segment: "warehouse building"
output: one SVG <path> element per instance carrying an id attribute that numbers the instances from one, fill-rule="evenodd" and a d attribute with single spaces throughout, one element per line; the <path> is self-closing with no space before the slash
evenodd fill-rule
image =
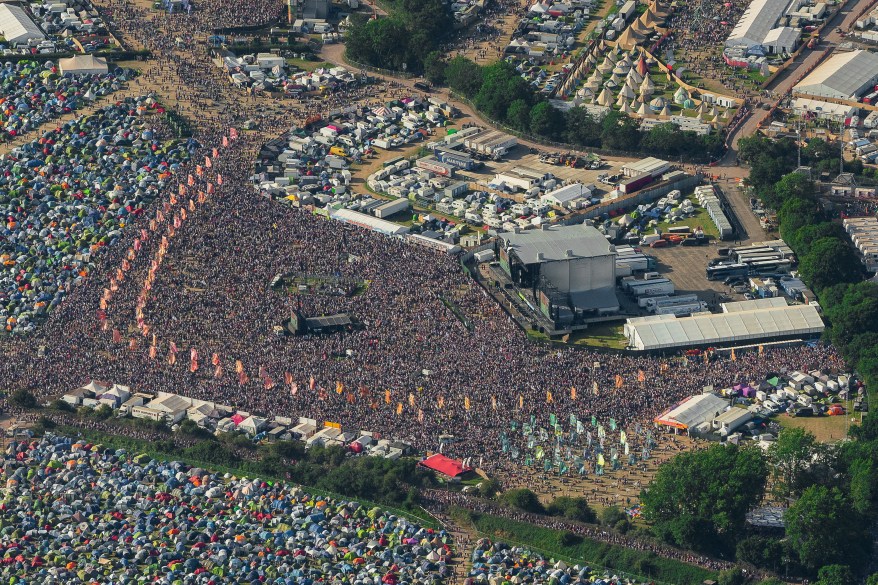
<path id="1" fill-rule="evenodd" d="M 793 94 L 854 100 L 878 83 L 878 54 L 863 50 L 856 50 L 844 53 L 836 53 L 813 71 L 793 88 Z"/>
<path id="2" fill-rule="evenodd" d="M 719 314 L 700 314 L 679 318 L 672 315 L 658 315 L 628 319 L 623 329 L 631 348 L 644 351 L 691 347 L 699 347 L 785 339 L 808 338 L 819 336 L 824 331 L 824 324 L 814 305 L 775 306 L 773 301 L 769 306 L 757 305 L 751 309 L 739 310 L 738 303 L 727 303 L 723 306 L 724 312 Z"/>
<path id="3" fill-rule="evenodd" d="M 343 208 L 335 210 L 330 213 L 330 218 L 340 221 L 389 235 L 403 235 L 409 232 L 409 227 L 381 219 L 362 213 L 348 209 Z"/>
<path id="4" fill-rule="evenodd" d="M 637 161 L 625 164 L 622 168 L 623 175 L 626 177 L 635 177 L 645 173 L 649 173 L 654 178 L 659 176 L 665 173 L 669 170 L 670 166 L 669 162 L 652 157 L 648 157 Z"/>
<path id="5" fill-rule="evenodd" d="M 496 252 L 503 270 L 519 288 L 529 290 L 538 301 L 543 314 L 557 323 L 569 324 L 588 315 L 612 313 L 619 310 L 619 303 L 615 293 L 615 249 L 598 230 L 591 226 L 582 224 L 565 226 L 543 224 L 542 229 L 526 230 L 500 234 Z"/>
<path id="6" fill-rule="evenodd" d="M 12 4 L 4 3 L 0 5 L 0 34 L 5 38 L 6 42 L 13 45 L 21 43 L 27 43 L 32 40 L 41 40 L 45 38 L 45 34 L 40 29 L 28 15 L 22 7 Z"/>
<path id="7" fill-rule="evenodd" d="M 742 49 L 746 55 L 758 55 L 788 53 L 794 51 L 801 33 L 799 29 L 783 26 L 782 20 L 790 4 L 790 0 L 754 0 L 745 11 L 727 38 L 725 44 L 726 48 Z"/>

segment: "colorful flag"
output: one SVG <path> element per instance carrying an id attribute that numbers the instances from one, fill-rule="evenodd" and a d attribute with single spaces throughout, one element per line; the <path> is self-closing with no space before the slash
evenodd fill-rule
<path id="1" fill-rule="evenodd" d="M 236 372 L 236 373 L 240 374 L 244 372 L 244 368 L 243 364 L 241 360 L 236 360 L 235 364 Z"/>
<path id="2" fill-rule="evenodd" d="M 386 391 L 385 389 L 385 402 L 386 404 L 390 404 L 391 402 L 391 392 L 388 388 Z"/>
<path id="3" fill-rule="evenodd" d="M 344 386 L 342 382 L 338 381 L 336 383 L 336 393 L 338 394 L 342 394 L 344 390 Z"/>
<path id="4" fill-rule="evenodd" d="M 121 343 L 122 339 L 121 334 L 119 330 L 114 328 L 112 332 L 112 337 L 113 343 Z"/>
<path id="5" fill-rule="evenodd" d="M 642 383 L 645 382 L 645 374 L 643 370 L 639 370 L 638 373 L 638 382 Z"/>
<path id="6" fill-rule="evenodd" d="M 470 409 L 470 400 L 468 396 L 465 396 L 464 399 L 464 404 L 465 410 L 469 411 Z"/>
<path id="7" fill-rule="evenodd" d="M 576 388 L 575 387 L 571 387 L 570 393 L 571 399 L 575 401 L 577 398 Z"/>
<path id="8" fill-rule="evenodd" d="M 444 396 L 440 395 L 437 400 L 437 405 L 439 409 L 442 409 L 444 406 Z"/>
<path id="9" fill-rule="evenodd" d="M 396 413 L 398 416 L 402 414 L 403 410 L 403 405 L 400 401 L 400 403 L 398 403 L 396 409 Z"/>
<path id="10" fill-rule="evenodd" d="M 617 374 L 615 378 L 615 384 L 616 388 L 621 388 L 623 384 L 623 379 L 621 375 Z"/>
<path id="11" fill-rule="evenodd" d="M 546 394 L 546 402 L 550 404 L 553 403 L 553 397 L 551 391 L 547 391 Z"/>
<path id="12" fill-rule="evenodd" d="M 211 361 L 212 365 L 216 366 L 219 365 L 220 361 L 219 355 L 217 353 L 213 353 Z"/>

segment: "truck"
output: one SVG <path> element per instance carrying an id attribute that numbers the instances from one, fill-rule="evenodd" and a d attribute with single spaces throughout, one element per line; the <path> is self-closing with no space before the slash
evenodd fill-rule
<path id="1" fill-rule="evenodd" d="M 657 279 L 648 281 L 640 281 L 635 285 L 628 288 L 633 297 L 668 295 L 675 293 L 674 283 L 666 279 Z"/>
<path id="2" fill-rule="evenodd" d="M 644 308 L 648 310 L 650 306 L 655 307 L 656 302 L 663 300 L 673 298 L 664 294 L 660 296 L 643 296 L 639 298 L 637 302 L 639 307 Z"/>
<path id="3" fill-rule="evenodd" d="M 655 313 L 658 315 L 672 314 L 676 316 L 684 316 L 707 310 L 707 304 L 701 301 L 697 301 L 693 302 L 661 307 L 656 309 Z"/>

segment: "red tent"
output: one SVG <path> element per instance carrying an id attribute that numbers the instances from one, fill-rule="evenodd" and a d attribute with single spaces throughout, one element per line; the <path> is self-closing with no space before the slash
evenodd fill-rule
<path id="1" fill-rule="evenodd" d="M 444 455 L 437 453 L 419 462 L 420 465 L 452 478 L 473 470 L 472 468 L 464 466 L 462 462 L 449 458 Z"/>

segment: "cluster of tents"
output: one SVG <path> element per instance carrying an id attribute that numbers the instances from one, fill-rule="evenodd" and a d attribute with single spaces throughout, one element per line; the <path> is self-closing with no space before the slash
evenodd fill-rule
<path id="1" fill-rule="evenodd" d="M 6 62 L 0 70 L 0 135 L 11 137 L 19 136 L 37 128 L 45 122 L 82 108 L 86 104 L 118 90 L 135 74 L 132 70 L 117 68 L 112 72 L 99 75 L 87 75 L 59 74 L 58 66 L 51 61 L 41 64 L 34 61 L 24 60 L 16 63 Z"/>
<path id="2" fill-rule="evenodd" d="M 74 582 L 191 584 L 236 583 L 391 585 L 439 583 L 451 574 L 446 564 L 452 538 L 443 531 L 425 528 L 382 510 L 332 498 L 315 496 L 287 483 L 217 474 L 177 462 L 167 462 L 62 437 L 48 436 L 40 440 L 10 444 L 4 459 L 3 478 L 6 487 L 0 505 L 0 577 L 9 583 L 57 584 Z"/>
<path id="3" fill-rule="evenodd" d="M 472 554 L 472 565 L 467 582 L 486 583 L 493 585 L 509 585 L 523 583 L 538 585 L 606 585 L 621 583 L 627 581 L 616 575 L 584 565 L 570 565 L 562 560 L 547 560 L 541 555 L 525 548 L 483 538 L 478 541 Z"/>
<path id="4" fill-rule="evenodd" d="M 179 166 L 189 160 L 198 143 L 192 139 L 185 141 L 164 141 L 150 126 L 150 118 L 142 114 L 159 107 L 150 97 L 126 99 L 93 114 L 75 119 L 10 152 L 0 164 L 0 321 L 9 333 L 30 331 L 40 317 L 62 301 L 71 288 L 82 282 L 92 267 L 92 254 L 119 239 L 122 230 L 169 182 Z"/>

